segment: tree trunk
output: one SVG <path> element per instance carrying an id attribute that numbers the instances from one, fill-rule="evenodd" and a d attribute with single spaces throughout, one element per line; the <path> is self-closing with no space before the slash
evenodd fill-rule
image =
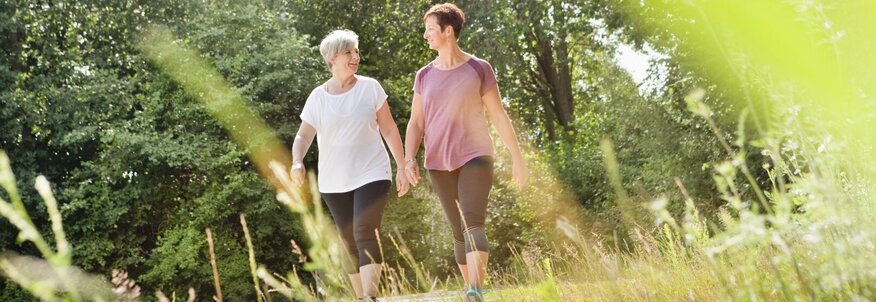
<path id="1" fill-rule="evenodd" d="M 3 48 L 6 52 L 6 56 L 10 66 L 10 71 L 21 72 L 26 72 L 26 65 L 20 60 L 21 44 L 22 44 L 23 28 L 16 26 L 7 36 Z M 12 11 L 8 13 L 9 17 L 15 15 L 17 11 L 15 6 L 13 6 Z"/>
<path id="2" fill-rule="evenodd" d="M 535 37 L 537 41 L 537 50 L 535 54 L 541 82 L 547 87 L 551 97 L 550 104 L 546 104 L 545 110 L 551 110 L 559 125 L 566 131 L 574 131 L 574 101 L 572 96 L 571 77 L 571 69 L 569 65 L 567 46 L 566 42 L 561 40 L 556 47 L 550 41 L 535 32 Z M 555 60 L 555 55 L 561 59 Z"/>
<path id="3" fill-rule="evenodd" d="M 556 47 L 556 51 L 558 59 L 556 63 L 558 71 L 556 81 L 550 84 L 555 87 L 556 92 L 555 99 L 557 103 L 557 116 L 560 123 L 566 131 L 574 131 L 574 101 L 572 91 L 572 85 L 571 70 L 568 57 L 567 44 L 565 41 L 560 41 Z"/>
<path id="4" fill-rule="evenodd" d="M 525 4 L 512 5 L 517 21 L 525 25 L 521 26 L 521 45 L 512 45 L 511 49 L 520 50 L 518 55 L 520 60 L 530 67 L 526 83 L 540 99 L 544 117 L 544 128 L 550 140 L 555 140 L 559 131 L 567 133 L 574 131 L 575 110 L 572 86 L 572 69 L 567 38 L 566 24 L 567 20 L 562 1 L 545 2 L 537 1 L 532 1 Z"/>

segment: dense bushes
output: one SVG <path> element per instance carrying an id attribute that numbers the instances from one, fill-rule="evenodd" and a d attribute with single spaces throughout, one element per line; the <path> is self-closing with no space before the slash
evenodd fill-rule
<path id="1" fill-rule="evenodd" d="M 235 145 L 213 119 L 176 84 L 147 63 L 134 46 L 142 30 L 152 23 L 170 24 L 187 44 L 201 50 L 230 81 L 239 87 L 259 114 L 267 118 L 289 142 L 297 124 L 296 115 L 316 80 L 324 74 L 321 61 L 290 24 L 280 19 L 280 11 L 262 5 L 190 6 L 186 3 L 139 4 L 128 2 L 107 6 L 72 1 L 36 6 L 23 2 L 13 9 L 9 28 L 19 38 L 5 48 L 8 65 L 16 75 L 15 85 L 4 86 L 1 112 L 10 119 L 4 118 L 3 146 L 14 160 L 22 188 L 28 188 L 37 170 L 57 184 L 63 212 L 75 251 L 74 263 L 88 270 L 108 274 L 111 269 L 126 269 L 149 289 L 183 292 L 189 285 L 204 293 L 211 289 L 204 228 L 213 228 L 221 258 L 220 273 L 230 280 L 245 280 L 249 274 L 238 213 L 247 213 L 261 262 L 284 272 L 293 266 L 290 240 L 302 241 L 295 217 L 279 206 L 270 187 L 254 170 L 241 147 Z M 27 245 L 19 247 L 13 242 L 14 228 L 3 228 L 0 247 L 27 253 Z M 237 282 L 226 283 L 226 298 L 249 296 L 250 287 Z M 25 195 L 32 207 L 40 208 L 33 192 Z M 62 17 L 68 11 L 73 18 Z"/>

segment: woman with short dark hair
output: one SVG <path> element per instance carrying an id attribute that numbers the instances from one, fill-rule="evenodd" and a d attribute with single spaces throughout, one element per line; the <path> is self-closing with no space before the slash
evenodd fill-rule
<path id="1" fill-rule="evenodd" d="M 513 158 L 513 178 L 519 187 L 526 186 L 528 171 L 511 122 L 501 103 L 495 74 L 489 62 L 462 51 L 456 42 L 466 20 L 463 11 L 453 4 L 445 3 L 432 6 L 424 15 L 425 30 L 423 35 L 431 49 L 437 51 L 438 57 L 417 72 L 413 89 L 414 93 L 405 142 L 406 157 L 405 174 L 411 184 L 416 185 L 420 178 L 415 158 L 419 149 L 421 139 L 425 141 L 425 167 L 451 226 L 454 240 L 454 256 L 467 287 L 465 292 L 467 300 L 479 301 L 483 299 L 482 287 L 489 254 L 485 225 L 487 203 L 492 185 L 494 152 L 488 121 L 494 126 Z"/>

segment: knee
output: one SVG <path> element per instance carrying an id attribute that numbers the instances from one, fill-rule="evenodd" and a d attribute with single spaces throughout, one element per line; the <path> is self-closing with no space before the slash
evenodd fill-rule
<path id="1" fill-rule="evenodd" d="M 342 240 L 343 245 L 345 249 L 348 253 L 355 254 L 358 249 L 357 246 L 356 239 L 351 232 L 341 232 L 340 236 Z"/>
<path id="2" fill-rule="evenodd" d="M 485 224 L 486 213 L 482 213 L 478 211 L 465 211 L 461 214 L 463 214 L 464 223 L 463 224 L 462 229 L 471 229 L 479 227 L 483 228 Z"/>
<path id="3" fill-rule="evenodd" d="M 476 227 L 471 227 L 465 230 L 465 247 L 466 253 L 474 251 L 489 252 L 489 246 L 484 226 L 474 226 Z"/>
<path id="4" fill-rule="evenodd" d="M 377 236 L 377 226 L 370 224 L 363 224 L 359 225 L 356 225 L 353 233 L 356 242 L 367 240 L 374 240 Z"/>
<path id="5" fill-rule="evenodd" d="M 383 261 L 380 249 L 377 230 L 378 230 L 377 226 L 372 224 L 368 224 L 364 225 L 358 225 L 354 230 L 355 239 L 358 249 L 359 267 L 374 263 L 382 263 Z"/>

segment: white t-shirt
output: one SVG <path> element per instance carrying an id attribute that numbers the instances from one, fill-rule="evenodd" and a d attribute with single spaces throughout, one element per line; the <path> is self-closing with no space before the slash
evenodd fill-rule
<path id="1" fill-rule="evenodd" d="M 324 83 L 317 87 L 310 94 L 300 116 L 301 120 L 316 128 L 319 154 L 318 161 L 318 181 L 319 191 L 323 193 L 337 193 L 348 192 L 371 182 L 382 180 L 391 180 L 391 169 L 389 157 L 378 129 L 377 112 L 386 101 L 387 95 L 381 85 L 373 78 L 355 75 L 357 81 L 349 91 L 338 95 L 328 94 Z"/>

